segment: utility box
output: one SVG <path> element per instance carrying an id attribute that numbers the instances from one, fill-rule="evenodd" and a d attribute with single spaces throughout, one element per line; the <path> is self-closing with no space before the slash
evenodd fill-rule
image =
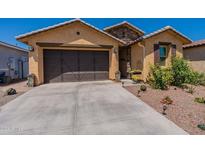
<path id="1" fill-rule="evenodd" d="M 27 82 L 28 87 L 34 87 L 35 81 L 35 75 L 33 74 L 29 74 L 27 78 L 28 80 L 28 84 Z"/>
<path id="2" fill-rule="evenodd" d="M 115 74 L 115 81 L 119 82 L 121 78 L 121 74 L 120 71 L 116 71 Z"/>

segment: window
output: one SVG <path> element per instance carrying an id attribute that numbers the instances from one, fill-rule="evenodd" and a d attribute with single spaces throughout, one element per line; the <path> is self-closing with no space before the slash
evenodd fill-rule
<path id="1" fill-rule="evenodd" d="M 165 46 L 160 46 L 159 50 L 160 52 L 160 63 L 161 65 L 165 65 L 166 60 L 167 56 L 167 47 Z"/>

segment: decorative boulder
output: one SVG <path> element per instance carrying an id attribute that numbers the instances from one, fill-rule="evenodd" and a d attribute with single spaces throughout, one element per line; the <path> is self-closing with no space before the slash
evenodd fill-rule
<path id="1" fill-rule="evenodd" d="M 14 88 L 10 88 L 6 91 L 7 95 L 13 95 L 17 94 L 16 90 Z"/>
<path id="2" fill-rule="evenodd" d="M 140 88 L 141 91 L 146 91 L 147 89 L 147 87 L 145 85 L 141 85 Z"/>

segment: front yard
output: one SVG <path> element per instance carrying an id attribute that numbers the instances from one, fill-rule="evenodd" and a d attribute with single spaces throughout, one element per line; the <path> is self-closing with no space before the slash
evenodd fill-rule
<path id="1" fill-rule="evenodd" d="M 26 85 L 27 81 L 17 81 L 19 82 L 15 82 L 7 85 L 8 84 L 0 84 L 0 107 L 4 105 L 12 100 L 26 92 L 31 89 L 32 88 L 30 88 Z M 16 90 L 17 94 L 13 95 L 6 95 L 6 91 L 10 88 L 14 88 Z"/>
<path id="2" fill-rule="evenodd" d="M 168 96 L 173 100 L 173 104 L 167 105 L 168 107 L 166 111 L 166 115 L 165 116 L 190 134 L 204 134 L 205 136 L 205 131 L 198 128 L 197 125 L 200 124 L 205 124 L 205 104 L 196 103 L 194 100 L 197 97 L 205 97 L 205 87 L 203 86 L 196 86 L 193 94 L 189 93 L 184 90 L 180 88 L 177 88 L 172 86 L 169 90 L 165 90 L 153 89 L 149 86 L 147 84 L 147 90 L 144 92 L 140 92 L 140 94 L 138 94 L 140 87 L 140 86 L 136 84 L 134 85 L 126 86 L 125 88 L 132 93 L 138 97 L 150 106 L 160 113 L 162 113 L 163 109 L 163 105 L 160 101 L 165 97 Z"/>

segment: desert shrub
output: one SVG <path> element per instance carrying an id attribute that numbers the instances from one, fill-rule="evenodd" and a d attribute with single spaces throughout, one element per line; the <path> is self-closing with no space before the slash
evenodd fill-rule
<path id="1" fill-rule="evenodd" d="M 158 66 L 159 65 L 151 66 L 150 76 L 149 74 L 148 80 L 149 84 L 153 87 L 157 89 L 167 89 L 169 85 L 171 85 L 184 88 L 183 87 L 187 84 L 198 85 L 204 85 L 205 87 L 205 76 L 203 73 L 199 73 L 193 70 L 192 69 L 188 64 L 188 62 L 182 58 L 177 57 L 172 59 L 171 67 L 170 68 L 166 68 Z M 194 89 L 189 89 L 191 93 L 191 91 Z"/>
<path id="2" fill-rule="evenodd" d="M 141 85 L 140 88 L 141 91 L 146 91 L 147 89 L 147 87 L 145 85 Z"/>
<path id="3" fill-rule="evenodd" d="M 15 89 L 11 88 L 10 88 L 6 91 L 7 95 L 15 95 L 17 93 Z"/>
<path id="4" fill-rule="evenodd" d="M 195 77 L 193 73 L 186 60 L 185 60 L 181 58 L 177 57 L 172 59 L 172 65 L 171 70 L 172 68 L 173 76 L 174 80 L 173 80 L 172 84 L 176 86 L 180 86 L 184 83 L 190 83 L 193 78 Z M 192 77 L 189 77 L 190 76 Z"/>
<path id="5" fill-rule="evenodd" d="M 196 97 L 194 101 L 198 103 L 200 103 L 205 104 L 205 98 L 203 97 Z"/>
<path id="6" fill-rule="evenodd" d="M 200 128 L 200 129 L 205 131 L 205 124 L 198 124 L 197 127 Z"/>
<path id="7" fill-rule="evenodd" d="M 184 90 L 188 89 L 190 87 L 188 85 L 184 83 L 185 84 L 181 84 L 180 87 L 181 88 Z"/>
<path id="8" fill-rule="evenodd" d="M 200 85 L 202 83 L 203 79 L 203 74 L 199 73 L 195 71 L 191 71 L 191 72 L 188 77 L 187 76 L 186 83 L 187 83 L 195 85 Z"/>
<path id="9" fill-rule="evenodd" d="M 131 78 L 134 82 L 138 82 L 142 80 L 141 76 L 142 72 L 141 70 L 133 69 L 129 72 L 131 76 Z"/>
<path id="10" fill-rule="evenodd" d="M 173 73 L 173 77 L 174 79 L 172 84 L 175 86 L 182 86 L 182 84 L 186 83 L 196 85 L 201 85 L 199 84 L 205 85 L 205 75 L 203 73 L 199 73 L 195 71 L 194 72 L 190 66 L 189 66 L 187 61 L 182 58 L 177 57 L 172 59 L 172 66 L 171 68 Z"/>
<path id="11" fill-rule="evenodd" d="M 151 70 L 148 78 L 148 82 L 153 88 L 160 89 L 165 90 L 163 89 L 168 89 L 169 85 L 173 82 L 173 77 L 171 69 L 169 68 L 160 67 L 159 65 L 154 65 L 156 66 L 151 66 Z"/>
<path id="12" fill-rule="evenodd" d="M 140 82 L 141 80 L 141 78 L 137 75 L 132 75 L 131 78 L 134 82 Z"/>
<path id="13" fill-rule="evenodd" d="M 199 80 L 198 84 L 204 86 L 205 86 L 205 74 L 203 73 L 199 73 L 199 78 L 198 82 Z"/>
<path id="14" fill-rule="evenodd" d="M 164 97 L 160 102 L 163 104 L 167 104 L 168 105 L 173 103 L 173 100 L 168 96 Z"/>
<path id="15" fill-rule="evenodd" d="M 185 91 L 188 93 L 193 94 L 195 92 L 195 88 L 192 86 L 188 86 L 187 90 Z"/>

